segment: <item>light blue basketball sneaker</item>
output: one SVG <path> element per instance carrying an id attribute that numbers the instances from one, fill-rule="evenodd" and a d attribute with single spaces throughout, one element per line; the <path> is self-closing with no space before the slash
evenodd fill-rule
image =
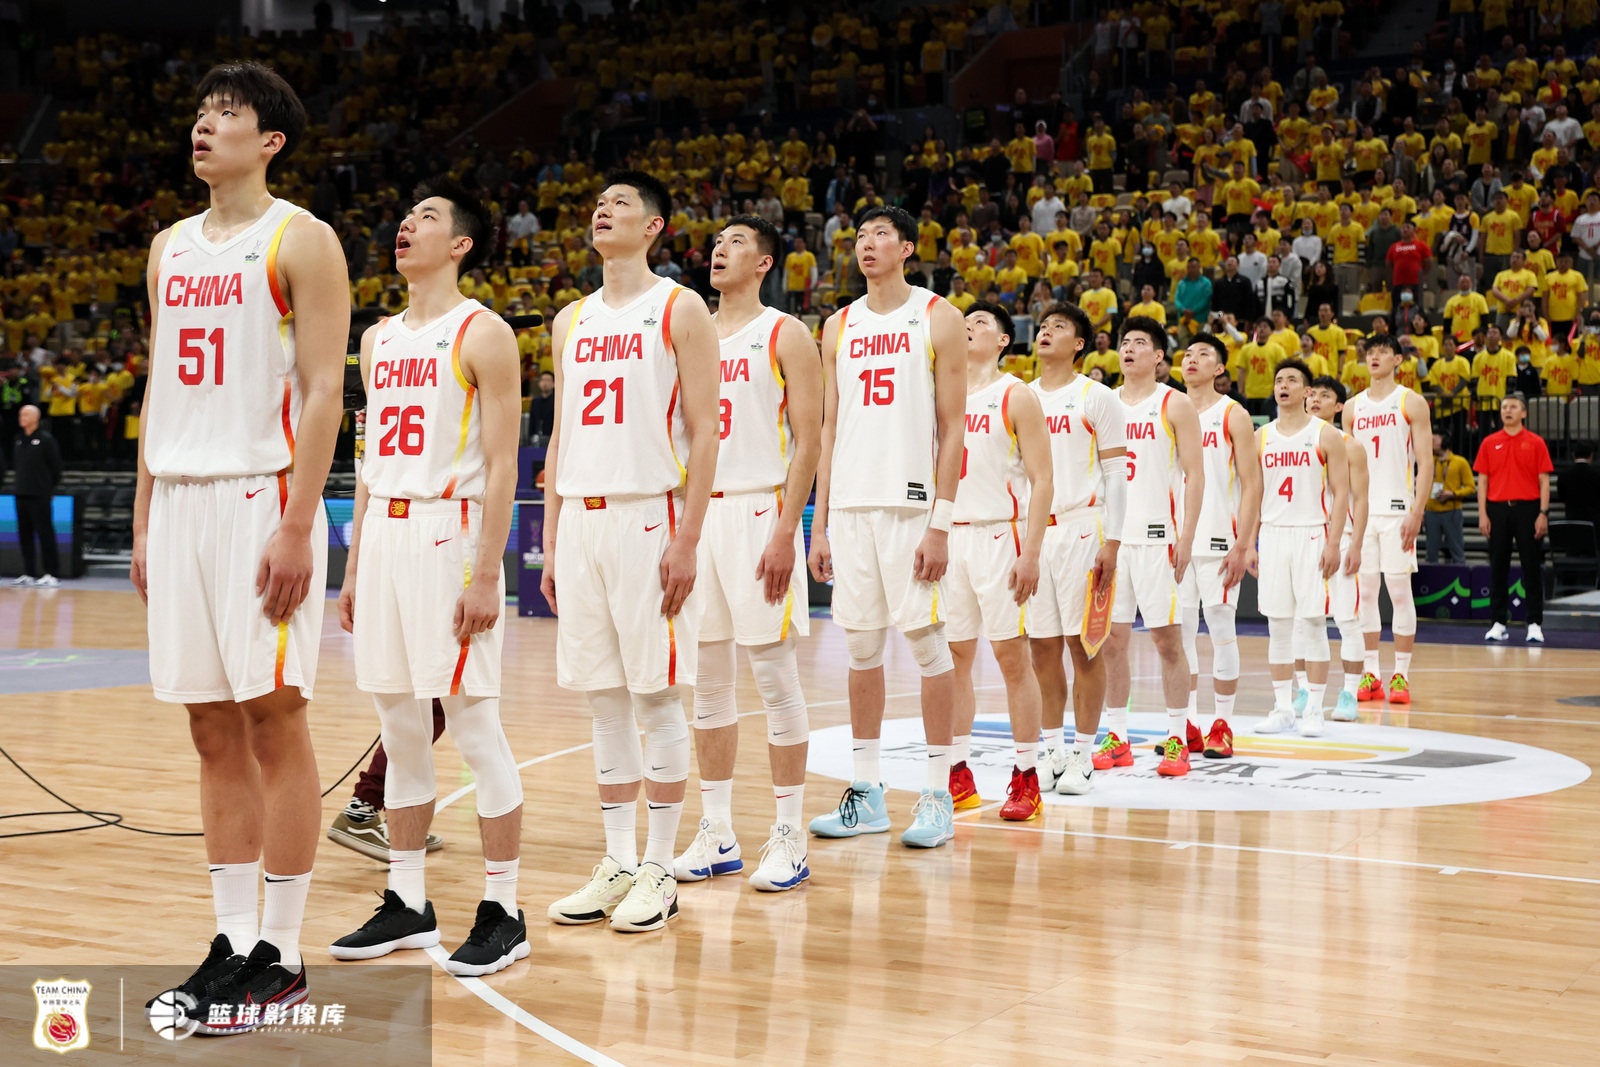
<path id="1" fill-rule="evenodd" d="M 923 790 L 914 808 L 912 825 L 901 835 L 901 844 L 914 848 L 935 848 L 953 839 L 953 824 L 954 810 L 952 794 L 945 790 Z"/>
<path id="2" fill-rule="evenodd" d="M 1355 694 L 1342 688 L 1331 716 L 1335 721 L 1344 722 L 1353 722 L 1358 721 L 1359 715 L 1358 703 Z"/>
<path id="3" fill-rule="evenodd" d="M 1298 717 L 1304 714 L 1309 698 L 1309 693 L 1308 689 L 1295 686 L 1292 705 L 1294 713 Z"/>
<path id="4" fill-rule="evenodd" d="M 886 832 L 891 828 L 882 785 L 863 782 L 853 782 L 844 793 L 835 811 L 813 818 L 809 826 L 811 834 L 825 838 L 847 838 L 865 834 Z"/>

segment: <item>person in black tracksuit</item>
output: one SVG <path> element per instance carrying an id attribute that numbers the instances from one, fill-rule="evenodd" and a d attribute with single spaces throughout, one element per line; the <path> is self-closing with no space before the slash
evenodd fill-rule
<path id="1" fill-rule="evenodd" d="M 25 576 L 17 584 L 54 584 L 61 564 L 51 514 L 51 500 L 62 473 L 62 460 L 58 444 L 50 433 L 40 428 L 40 409 L 28 404 L 19 411 L 19 431 L 13 446 L 14 492 L 16 500 L 18 534 L 24 563 Z"/>

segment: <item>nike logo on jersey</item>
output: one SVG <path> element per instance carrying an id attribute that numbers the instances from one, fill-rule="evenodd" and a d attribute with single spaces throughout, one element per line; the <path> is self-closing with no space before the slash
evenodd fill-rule
<path id="1" fill-rule="evenodd" d="M 769 508 L 756 511 L 755 513 L 755 517 L 762 517 L 771 510 L 770 506 Z"/>
<path id="2" fill-rule="evenodd" d="M 651 525 L 645 527 L 645 532 L 652 532 L 663 524 L 659 522 L 657 524 Z"/>
<path id="3" fill-rule="evenodd" d="M 1005 535 L 1004 532 L 993 535 L 993 539 L 998 540 L 1004 537 Z"/>
<path id="4" fill-rule="evenodd" d="M 264 491 L 264 488 L 259 488 L 252 491 L 247 491 L 245 495 L 247 500 L 252 499 L 257 495 Z"/>
<path id="5" fill-rule="evenodd" d="M 435 547 L 437 547 L 452 540 L 452 538 L 444 538 L 446 539 L 436 540 L 435 543 Z"/>
<path id="6" fill-rule="evenodd" d="M 191 250 L 187 247 L 173 252 L 170 258 L 177 258 Z"/>
<path id="7" fill-rule="evenodd" d="M 386 345 L 393 338 L 386 336 L 381 338 L 379 344 L 382 345 Z"/>
<path id="8" fill-rule="evenodd" d="M 1093 533 L 1086 533 L 1081 535 L 1080 535 L 1079 539 L 1086 539 L 1092 536 L 1094 536 Z"/>

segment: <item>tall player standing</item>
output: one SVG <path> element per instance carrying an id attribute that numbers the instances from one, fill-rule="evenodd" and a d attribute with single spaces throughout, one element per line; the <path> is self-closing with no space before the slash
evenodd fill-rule
<path id="1" fill-rule="evenodd" d="M 475 777 L 486 886 L 470 934 L 445 965 L 452 974 L 491 974 L 530 954 L 524 918 L 517 905 L 523 790 L 500 716 L 504 546 L 509 535 L 516 482 L 520 363 L 515 335 L 504 320 L 458 290 L 458 277 L 487 259 L 492 250 L 489 217 L 482 204 L 449 179 L 436 179 L 416 189 L 416 203 L 398 227 L 395 267 L 408 282 L 407 309 L 365 331 L 360 350 L 374 445 L 365 451 L 355 499 L 355 525 L 339 604 L 341 625 L 354 634 L 357 687 L 373 695 L 388 757 L 384 794 L 390 839 L 388 889 L 372 918 L 329 948 L 337 959 L 362 960 L 439 943 L 440 935 L 425 883 L 426 838 L 434 812 L 433 700 L 441 700 L 450 733 Z"/>
<path id="2" fill-rule="evenodd" d="M 927 778 L 902 842 L 909 847 L 937 847 L 953 838 L 953 802 L 948 790 L 953 742 L 954 670 L 944 628 L 939 582 L 947 568 L 949 535 L 963 449 L 966 384 L 965 333 L 961 313 L 944 298 L 906 281 L 903 268 L 918 238 L 914 219 L 899 207 L 871 207 L 858 219 L 855 252 L 868 292 L 826 322 L 821 342 L 825 380 L 824 425 L 809 562 L 818 581 L 835 580 L 832 608 L 835 621 L 847 632 L 854 775 L 836 810 L 811 820 L 810 831 L 826 838 L 885 832 L 891 827 L 881 785 L 880 744 L 885 698 L 882 659 L 889 625 L 903 632 L 922 676 L 921 705 L 927 748 Z"/>
<path id="3" fill-rule="evenodd" d="M 1205 488 L 1198 419 L 1191 399 L 1157 379 L 1157 365 L 1166 358 L 1169 340 L 1161 324 L 1147 317 L 1131 316 L 1124 324 L 1120 348 L 1124 379 L 1116 394 L 1124 410 L 1127 439 L 1128 508 L 1123 526 L 1111 630 L 1104 651 L 1107 658 L 1106 737 L 1092 759 L 1096 770 L 1133 765 L 1126 717 L 1130 691 L 1129 646 L 1135 613 L 1142 617 L 1160 658 L 1169 728 L 1157 772 L 1173 778 L 1188 773 L 1190 752 L 1204 747 L 1197 730 L 1190 736 L 1188 726 L 1189 675 L 1182 647 L 1178 589 L 1189 566 Z"/>
<path id="4" fill-rule="evenodd" d="M 1360 620 L 1360 590 L 1358 577 L 1368 518 L 1368 479 L 1366 451 L 1350 432 L 1341 433 L 1348 468 L 1349 488 L 1348 520 L 1340 542 L 1342 564 L 1329 581 L 1330 609 L 1339 631 L 1343 675 L 1341 689 L 1332 713 L 1334 721 L 1356 721 L 1358 717 L 1358 690 L 1362 673 L 1363 638 Z M 1316 418 L 1333 425 L 1345 406 L 1345 385 L 1332 376 L 1314 378 L 1307 400 L 1308 412 Z"/>
<path id="5" fill-rule="evenodd" d="M 964 450 L 955 501 L 949 568 L 940 586 L 948 606 L 948 636 L 956 672 L 954 733 L 956 742 L 949 789 L 956 808 L 975 807 L 981 803 L 966 763 L 976 706 L 972 675 L 980 635 L 989 641 L 1004 681 L 1016 758 L 1001 819 L 1026 822 L 1042 812 L 1037 760 L 1040 725 L 1040 690 L 1030 662 L 1024 607 L 1039 585 L 1040 555 L 1053 497 L 1051 453 L 1039 401 L 1019 378 L 999 371 L 999 359 L 1011 343 L 1015 328 L 1008 312 L 997 304 L 977 302 L 965 311 L 968 353 Z"/>
<path id="6" fill-rule="evenodd" d="M 1199 423 L 1207 492 L 1203 496 L 1191 566 L 1181 585 L 1184 617 L 1182 634 L 1190 673 L 1189 713 L 1194 716 L 1198 681 L 1197 614 L 1202 607 L 1213 650 L 1214 720 L 1205 735 L 1204 754 L 1213 759 L 1233 755 L 1231 726 L 1240 670 L 1236 623 L 1238 587 L 1247 571 L 1250 545 L 1238 535 L 1255 527 L 1260 507 L 1261 470 L 1255 453 L 1253 423 L 1243 405 L 1215 391 L 1215 380 L 1226 369 L 1227 349 L 1222 341 L 1210 333 L 1196 333 L 1185 350 L 1181 371 Z"/>
<path id="7" fill-rule="evenodd" d="M 610 918 L 611 928 L 628 933 L 659 929 L 679 911 L 672 861 L 692 748 L 678 685 L 695 683 L 698 612 L 686 604 L 696 580 L 698 546 L 717 464 L 718 360 L 715 328 L 700 296 L 650 271 L 649 252 L 665 225 L 671 201 L 665 186 L 648 174 L 628 170 L 609 176 L 591 216 L 592 238 L 603 263 L 603 286 L 560 311 L 554 323 L 555 413 L 547 466 L 555 470 L 554 493 L 548 495 L 543 539 L 546 564 L 540 588 L 557 615 L 557 684 L 585 694 L 593 716 L 594 755 L 607 851 L 586 885 L 549 906 L 548 915 L 557 924 L 587 924 Z M 641 862 L 637 847 L 637 800 L 642 779 L 647 803 L 647 843 Z"/>
<path id="8" fill-rule="evenodd" d="M 1397 383 L 1394 375 L 1402 360 L 1392 335 L 1375 335 L 1367 343 L 1366 360 L 1372 381 L 1366 390 L 1350 399 L 1343 413 L 1343 424 L 1367 451 L 1369 516 L 1360 561 L 1360 619 L 1364 636 L 1364 671 L 1357 694 L 1359 701 L 1384 700 L 1385 691 L 1380 672 L 1381 620 L 1379 610 L 1379 580 L 1387 588 L 1393 609 L 1392 622 L 1396 661 L 1386 693 L 1390 704 L 1410 704 L 1411 695 L 1408 677 L 1418 623 L 1410 576 L 1417 570 L 1416 541 L 1433 484 L 1432 434 L 1427 400 Z"/>
<path id="9" fill-rule="evenodd" d="M 1114 580 L 1126 507 L 1125 414 L 1111 389 L 1076 370 L 1076 362 L 1086 352 L 1092 332 L 1087 314 L 1074 304 L 1058 303 L 1044 311 L 1035 336 L 1042 370 L 1031 386 L 1041 403 L 1052 454 L 1053 500 L 1041 552 L 1039 590 L 1028 606 L 1029 647 L 1042 698 L 1042 726 L 1046 742 L 1039 762 L 1040 788 L 1068 795 L 1082 795 L 1092 790 L 1093 750 L 1106 690 L 1105 657 L 1088 654 L 1081 637 L 1090 584 L 1102 595 Z M 1063 723 L 1069 688 L 1063 661 L 1063 644 L 1074 663 L 1074 737 L 1068 748 Z"/>
<path id="10" fill-rule="evenodd" d="M 1295 728 L 1292 696 L 1295 649 L 1303 649 L 1309 681 L 1309 699 L 1300 724 L 1300 734 L 1313 737 L 1323 731 L 1323 708 L 1330 654 L 1326 625 L 1329 606 L 1328 581 L 1340 567 L 1340 540 L 1348 508 L 1348 476 L 1343 441 L 1337 429 L 1306 412 L 1306 400 L 1312 378 L 1309 368 L 1297 358 L 1280 362 L 1273 381 L 1278 418 L 1259 429 L 1258 448 L 1263 475 L 1259 530 L 1250 533 L 1260 556 L 1251 560 L 1259 579 L 1259 606 L 1268 621 L 1268 656 L 1275 706 L 1256 732 L 1279 733 Z"/>
<path id="11" fill-rule="evenodd" d="M 152 685 L 158 700 L 185 704 L 201 768 L 201 809 L 218 929 L 207 958 L 186 982 L 158 998 L 168 1010 L 181 994 L 199 1003 L 201 1032 L 223 1035 L 253 1029 L 257 1023 L 225 1011 L 211 1023 L 211 1005 L 291 1005 L 309 995 L 298 943 L 320 824 L 319 786 L 306 712 L 318 663 L 328 542 L 321 498 L 342 414 L 343 363 L 350 315 L 344 257 L 332 229 L 267 190 L 269 168 L 294 149 L 306 129 L 304 106 L 281 76 L 251 62 L 216 67 L 200 81 L 191 138 L 194 173 L 209 186 L 210 208 L 156 235 L 147 269 L 153 335 L 134 514 L 132 581 L 147 603 Z M 265 899 L 258 926 L 257 893 L 264 863 Z"/>
<path id="12" fill-rule="evenodd" d="M 720 345 L 719 447 L 716 475 L 699 548 L 698 581 L 701 610 L 699 661 L 694 701 L 694 734 L 701 780 L 702 820 L 691 846 L 674 863 L 679 883 L 742 871 L 743 862 L 732 824 L 732 784 L 739 730 L 735 693 L 736 645 L 744 646 L 767 717 L 768 750 L 777 813 L 751 884 L 762 892 L 796 889 L 809 875 L 802 819 L 809 725 L 796 659 L 795 636 L 809 634 L 808 597 L 800 522 L 821 449 L 823 381 L 818 349 L 801 321 L 761 303 L 760 290 L 782 247 L 776 227 L 758 215 L 732 217 L 714 241 L 710 281 L 721 297 L 713 319 Z"/>

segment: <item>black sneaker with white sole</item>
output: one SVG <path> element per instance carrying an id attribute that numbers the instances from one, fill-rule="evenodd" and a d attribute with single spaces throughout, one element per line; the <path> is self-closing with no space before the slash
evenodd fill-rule
<path id="1" fill-rule="evenodd" d="M 163 1001 L 168 1007 L 176 1001 L 176 994 L 185 994 L 196 1003 L 208 997 L 218 983 L 223 981 L 246 962 L 246 957 L 234 951 L 227 935 L 219 933 L 212 940 L 208 956 L 193 973 L 183 983 L 152 998 L 145 1005 L 147 1011 L 156 1006 L 158 1001 Z"/>
<path id="2" fill-rule="evenodd" d="M 382 902 L 368 921 L 358 930 L 335 941 L 329 948 L 331 956 L 341 960 L 371 960 L 398 950 L 429 948 L 439 944 L 441 939 L 431 901 L 425 903 L 425 909 L 420 913 L 411 908 L 391 889 L 382 893 Z"/>
<path id="3" fill-rule="evenodd" d="M 209 996 L 200 999 L 193 1016 L 198 1023 L 196 1033 L 211 1036 L 223 1036 L 248 1032 L 260 1026 L 269 1014 L 281 1016 L 289 1008 L 306 1000 L 309 994 L 305 966 L 293 972 L 282 965 L 280 951 L 264 939 L 258 943 L 240 967 L 224 980 L 215 984 Z"/>
<path id="4" fill-rule="evenodd" d="M 515 917 L 510 916 L 498 902 L 483 900 L 478 906 L 475 923 L 465 942 L 450 957 L 445 966 L 451 974 L 461 976 L 479 976 L 494 973 L 531 954 L 531 947 L 527 940 L 523 911 L 519 911 Z"/>

